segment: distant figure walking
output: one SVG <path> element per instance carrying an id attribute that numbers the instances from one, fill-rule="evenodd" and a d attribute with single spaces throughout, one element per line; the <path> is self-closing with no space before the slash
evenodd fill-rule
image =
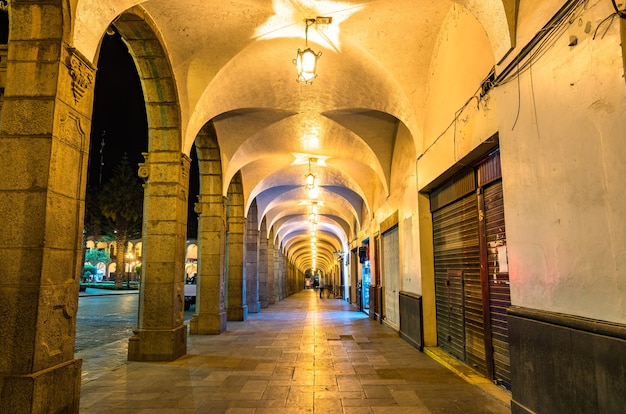
<path id="1" fill-rule="evenodd" d="M 323 298 L 324 286 L 323 280 L 321 279 L 320 278 L 319 284 L 320 298 Z"/>

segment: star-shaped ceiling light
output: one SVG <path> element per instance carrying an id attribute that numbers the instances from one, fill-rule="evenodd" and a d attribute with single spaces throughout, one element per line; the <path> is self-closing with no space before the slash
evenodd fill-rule
<path id="1" fill-rule="evenodd" d="M 316 25 L 316 30 L 312 34 L 311 40 L 325 47 L 336 50 L 340 50 L 339 25 L 353 14 L 361 10 L 364 6 L 335 1 L 317 0 L 273 0 L 273 6 L 274 14 L 258 27 L 253 38 L 273 39 L 278 38 L 303 38 L 302 23 L 307 19 L 313 19 L 318 16 L 327 16 L 332 17 L 332 25 Z"/>

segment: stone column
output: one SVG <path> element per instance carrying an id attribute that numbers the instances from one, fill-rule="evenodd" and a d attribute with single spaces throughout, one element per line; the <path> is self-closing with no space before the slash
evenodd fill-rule
<path id="1" fill-rule="evenodd" d="M 283 255 L 282 251 L 279 251 L 280 260 L 281 266 L 281 300 L 288 296 L 288 283 L 289 279 L 288 278 L 289 264 L 287 260 L 286 256 Z"/>
<path id="2" fill-rule="evenodd" d="M 0 217 L 2 224 L 0 244 L 0 413 L 79 413 L 79 408 L 82 361 L 74 358 L 75 333 L 82 245 L 82 234 L 88 157 L 90 121 L 93 99 L 94 67 L 75 50 L 67 47 L 62 41 L 64 14 L 61 2 L 36 3 L 32 2 L 11 2 L 12 21 L 4 90 L 0 136 Z"/>
<path id="3" fill-rule="evenodd" d="M 196 205 L 196 211 L 199 215 L 198 240 L 199 245 L 198 266 L 198 274 L 196 304 L 196 311 L 190 322 L 190 334 L 219 334 L 227 330 L 227 322 L 224 293 L 225 287 L 224 271 L 225 251 L 225 198 L 218 193 L 214 195 L 199 195 L 199 201 Z M 213 176 L 212 178 L 221 182 L 221 177 Z M 211 179 L 210 177 L 201 177 L 201 180 Z"/>
<path id="4" fill-rule="evenodd" d="M 290 263 L 291 275 L 290 291 L 290 295 L 295 293 L 300 290 L 299 289 L 300 283 L 299 284 L 300 276 L 300 272 L 294 265 Z"/>
<path id="5" fill-rule="evenodd" d="M 246 222 L 246 249 L 245 253 L 246 261 L 246 275 L 247 297 L 248 312 L 253 313 L 260 313 L 261 305 L 259 298 L 259 286 L 258 267 L 259 263 L 258 246 L 258 240 L 259 236 L 256 201 L 253 201 L 249 209 Z"/>
<path id="6" fill-rule="evenodd" d="M 275 302 L 279 302 L 282 298 L 281 293 L 282 288 L 281 285 L 281 270 L 280 261 L 279 250 L 274 241 L 272 237 L 272 245 L 273 247 L 272 252 L 272 256 L 274 280 L 274 292 Z"/>
<path id="7" fill-rule="evenodd" d="M 213 125 L 209 122 L 199 133 L 195 141 L 196 153 L 198 158 L 200 193 L 195 210 L 199 215 L 198 238 L 199 253 L 198 258 L 198 275 L 195 313 L 190 322 L 190 334 L 220 334 L 227 329 L 227 319 L 225 297 L 225 255 L 226 233 L 226 199 L 223 195 L 221 159 L 219 146 Z"/>
<path id="8" fill-rule="evenodd" d="M 226 259 L 228 292 L 227 307 L 227 320 L 232 321 L 246 321 L 248 313 L 246 289 L 246 272 L 244 264 L 244 247 L 245 225 L 243 194 L 240 178 L 235 177 L 229 187 L 227 205 L 227 246 Z"/>
<path id="9" fill-rule="evenodd" d="M 274 267 L 274 247 L 273 232 L 270 232 L 267 239 L 267 263 L 268 285 L 268 292 L 269 304 L 273 304 L 277 302 L 277 295 L 276 282 L 277 280 Z"/>
<path id="10" fill-rule="evenodd" d="M 271 290 L 268 272 L 268 244 L 266 228 L 266 221 L 264 218 L 261 224 L 261 229 L 259 233 L 258 252 L 258 261 L 259 295 L 259 299 L 261 304 L 261 308 L 267 308 L 270 303 L 270 290 Z"/>
<path id="11" fill-rule="evenodd" d="M 287 294 L 285 295 L 289 296 L 295 293 L 295 289 L 294 285 L 295 283 L 297 270 L 295 268 L 290 262 L 287 262 L 288 269 L 287 276 L 288 281 L 287 286 Z"/>
<path id="12" fill-rule="evenodd" d="M 284 279 L 282 254 L 279 246 L 275 246 L 275 276 L 277 280 L 277 300 L 279 301 L 285 299 L 284 292 Z"/>
<path id="13" fill-rule="evenodd" d="M 143 239 L 144 253 L 140 289 L 138 327 L 129 341 L 128 352 L 128 359 L 132 361 L 172 361 L 186 353 L 187 327 L 183 322 L 184 312 L 184 266 L 185 262 L 188 179 L 190 159 L 180 152 L 163 150 L 144 154 L 146 161 L 140 168 L 140 176 L 145 179 Z"/>

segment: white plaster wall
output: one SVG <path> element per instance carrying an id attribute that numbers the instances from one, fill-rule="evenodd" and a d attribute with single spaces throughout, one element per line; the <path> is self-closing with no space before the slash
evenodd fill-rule
<path id="1" fill-rule="evenodd" d="M 135 0 L 108 0 L 106 3 L 98 0 L 81 0 L 76 2 L 73 8 L 75 12 L 72 41 L 73 46 L 80 50 L 83 55 L 92 62 L 96 62 L 99 45 L 106 30 L 112 21 L 120 14 L 126 10 L 142 2 Z"/>
<path id="2" fill-rule="evenodd" d="M 422 295 L 422 286 L 420 274 L 419 257 L 419 238 L 417 233 L 418 223 L 417 214 L 406 217 L 406 218 L 400 222 L 400 249 L 403 259 L 401 262 L 401 283 L 400 290 L 414 293 Z"/>
<path id="3" fill-rule="evenodd" d="M 400 279 L 398 288 L 401 290 L 421 294 L 421 281 L 419 273 L 419 243 L 416 220 L 414 225 L 413 218 L 417 213 L 417 200 L 415 163 L 416 155 L 413 138 L 407 127 L 399 122 L 395 138 L 395 142 L 391 166 L 390 186 L 389 187 L 390 193 L 384 204 L 375 213 L 376 222 L 377 226 L 398 210 Z"/>
<path id="4" fill-rule="evenodd" d="M 418 223 L 417 215 L 418 209 L 416 172 L 415 167 L 416 154 L 412 143 L 413 141 L 408 130 L 404 125 L 400 125 L 397 134 L 393 165 L 391 190 L 393 195 L 398 197 L 399 209 L 399 215 L 400 271 L 400 290 L 418 294 L 422 294 L 419 260 L 420 251 Z M 402 187 L 397 192 L 397 187 L 402 182 Z M 406 145 L 400 145 L 403 141 Z"/>
<path id="5" fill-rule="evenodd" d="M 482 82 L 488 75 L 495 63 L 493 54 L 485 30 L 470 12 L 456 4 L 449 12 L 445 20 L 432 58 L 424 127 L 424 140 L 417 166 L 418 188 L 422 189 L 496 132 L 498 123 L 494 106 L 487 100 L 479 101 L 476 97 Z"/>
<path id="6" fill-rule="evenodd" d="M 612 10 L 609 1 L 589 8 L 555 43 L 519 80 L 497 88 L 494 92 L 500 115 L 500 136 L 512 303 L 516 305 L 622 323 L 626 323 L 626 277 L 624 273 L 626 257 L 626 93 L 621 56 L 618 18 L 603 38 L 583 31 L 589 21 L 593 30 Z M 579 37 L 578 46 L 568 47 L 569 37 L 572 33 Z"/>

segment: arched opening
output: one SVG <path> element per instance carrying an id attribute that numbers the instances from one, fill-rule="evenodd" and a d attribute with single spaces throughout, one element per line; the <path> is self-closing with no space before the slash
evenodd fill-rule
<path id="1" fill-rule="evenodd" d="M 124 274 L 117 272 L 100 281 L 90 284 L 88 288 L 110 288 L 111 283 L 137 289 L 137 279 L 134 275 L 134 271 L 125 271 L 131 268 L 131 263 L 142 259 L 135 252 L 123 247 L 131 240 L 141 240 L 142 192 L 137 174 L 138 165 L 143 159 L 142 153 L 148 150 L 148 133 L 145 104 L 138 74 L 132 57 L 118 32 L 112 31 L 104 36 L 100 49 L 94 89 L 94 98 L 87 186 L 87 197 L 84 228 L 86 237 L 99 241 L 116 242 L 109 252 L 108 263 L 116 262 L 116 268 L 124 269 Z M 116 174 L 123 163 L 126 173 L 124 181 L 119 181 Z M 129 211 L 127 207 L 130 193 L 138 198 Z M 111 185 L 113 179 L 118 185 Z"/>

